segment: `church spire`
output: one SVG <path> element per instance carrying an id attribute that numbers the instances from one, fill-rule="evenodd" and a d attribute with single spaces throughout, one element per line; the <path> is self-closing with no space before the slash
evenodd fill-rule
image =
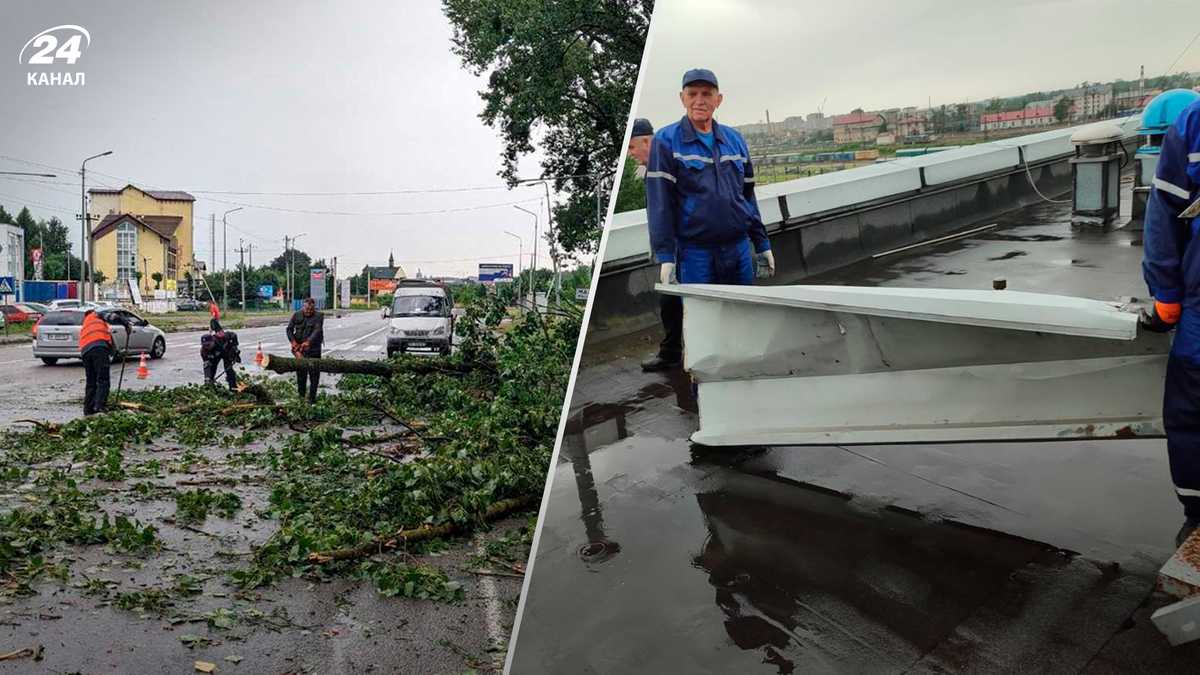
<path id="1" fill-rule="evenodd" d="M 389 253 L 388 264 L 389 268 L 393 268 L 395 267 L 393 254 L 390 250 Z"/>

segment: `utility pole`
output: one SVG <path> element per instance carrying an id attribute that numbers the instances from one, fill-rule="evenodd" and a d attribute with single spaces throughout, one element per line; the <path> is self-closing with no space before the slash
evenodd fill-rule
<path id="1" fill-rule="evenodd" d="M 210 213 L 210 231 L 211 255 L 206 272 L 211 273 L 215 270 L 215 213 Z M 210 290 L 210 297 L 211 295 L 211 288 Z"/>
<path id="2" fill-rule="evenodd" d="M 239 237 L 239 246 L 241 277 L 241 308 L 244 313 L 246 310 L 245 285 L 245 251 L 246 251 L 243 240 Z"/>
<path id="3" fill-rule="evenodd" d="M 223 250 L 222 281 L 222 291 L 223 289 L 222 300 L 223 310 L 228 309 L 227 300 L 227 278 L 228 274 L 227 259 L 228 250 L 227 243 L 227 215 L 234 212 L 243 210 L 243 206 L 225 211 L 222 216 L 223 232 L 222 246 Z"/>
<path id="4" fill-rule="evenodd" d="M 333 293 L 332 308 L 337 311 L 338 300 L 337 271 L 337 256 L 332 257 L 332 295 Z"/>
<path id="5" fill-rule="evenodd" d="M 289 237 L 285 234 L 285 247 L 284 251 L 285 271 L 285 287 L 284 292 L 285 300 L 289 308 L 291 307 L 291 284 L 290 265 L 288 262 L 288 255 Z"/>
<path id="6" fill-rule="evenodd" d="M 294 301 L 297 289 L 295 286 L 293 276 L 294 276 L 296 241 L 301 237 L 306 235 L 306 233 L 302 233 L 290 238 L 290 255 L 289 257 L 288 239 L 285 235 L 285 260 L 288 271 L 289 305 L 294 304 Z"/>
<path id="7" fill-rule="evenodd" d="M 519 305 L 519 300 L 522 296 L 521 291 L 521 281 L 523 261 L 523 239 L 518 235 L 506 230 L 504 233 L 517 239 L 519 243 L 519 248 L 517 268 L 516 279 L 516 291 L 514 297 L 518 298 L 518 303 Z M 522 312 L 524 311 L 522 307 Z"/>

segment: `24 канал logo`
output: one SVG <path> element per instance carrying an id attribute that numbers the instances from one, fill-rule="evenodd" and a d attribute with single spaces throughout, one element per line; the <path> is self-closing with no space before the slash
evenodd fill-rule
<path id="1" fill-rule="evenodd" d="M 22 48 L 19 54 L 19 63 L 38 68 L 27 73 L 27 86 L 83 86 L 85 82 L 85 73 L 81 71 L 65 70 L 64 67 L 75 67 L 83 53 L 90 45 L 90 34 L 83 26 L 73 25 L 61 25 L 43 30 L 31 38 Z"/>

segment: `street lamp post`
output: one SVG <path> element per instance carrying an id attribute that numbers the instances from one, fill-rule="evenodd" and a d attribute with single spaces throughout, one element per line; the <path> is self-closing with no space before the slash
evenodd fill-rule
<path id="1" fill-rule="evenodd" d="M 290 291 L 289 304 L 289 308 L 294 302 L 296 291 L 294 280 L 295 252 L 295 243 L 301 237 L 306 235 L 306 233 L 300 233 L 291 238 L 291 244 L 290 255 L 288 265 L 288 284 Z"/>
<path id="2" fill-rule="evenodd" d="M 226 218 L 228 214 L 238 211 L 243 210 L 243 206 L 225 211 L 222 216 L 223 234 L 222 242 L 223 250 L 222 279 L 222 311 L 228 310 L 227 295 L 227 275 L 228 271 L 227 264 L 227 222 Z"/>
<path id="3" fill-rule="evenodd" d="M 245 271 L 246 271 L 244 258 L 245 248 L 242 238 L 239 238 L 239 252 L 240 256 L 239 261 L 239 265 L 241 269 L 241 309 L 244 313 L 246 310 L 245 287 Z"/>
<path id="4" fill-rule="evenodd" d="M 87 293 L 90 280 L 93 276 L 91 266 L 93 250 L 90 244 L 90 221 L 87 211 L 86 188 L 86 165 L 88 161 L 113 154 L 110 150 L 85 158 L 82 163 L 80 172 L 81 180 L 81 249 L 80 254 L 81 258 L 80 273 L 80 300 L 88 300 Z M 69 266 L 69 251 L 64 254 Z M 86 256 L 87 260 L 82 259 Z"/>
<path id="5" fill-rule="evenodd" d="M 538 214 L 522 207 L 518 205 L 514 205 L 515 208 L 530 215 L 534 218 L 534 227 L 533 250 L 531 265 L 531 274 L 530 295 L 531 305 L 536 308 L 536 283 L 537 261 L 538 229 Z"/>
<path id="6" fill-rule="evenodd" d="M 517 285 L 515 296 L 518 300 L 521 296 L 521 279 L 523 259 L 523 239 L 518 235 L 509 231 L 504 231 L 504 233 L 517 239 L 519 243 L 519 250 L 516 281 Z"/>

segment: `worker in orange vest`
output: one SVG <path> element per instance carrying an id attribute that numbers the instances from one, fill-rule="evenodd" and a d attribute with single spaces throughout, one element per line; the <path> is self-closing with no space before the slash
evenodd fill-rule
<path id="1" fill-rule="evenodd" d="M 82 360 L 85 368 L 86 380 L 84 398 L 84 415 L 106 412 L 108 395 L 110 386 L 110 367 L 114 351 L 114 344 L 109 324 L 92 310 L 88 309 L 85 313 L 80 333 L 79 344 Z"/>

